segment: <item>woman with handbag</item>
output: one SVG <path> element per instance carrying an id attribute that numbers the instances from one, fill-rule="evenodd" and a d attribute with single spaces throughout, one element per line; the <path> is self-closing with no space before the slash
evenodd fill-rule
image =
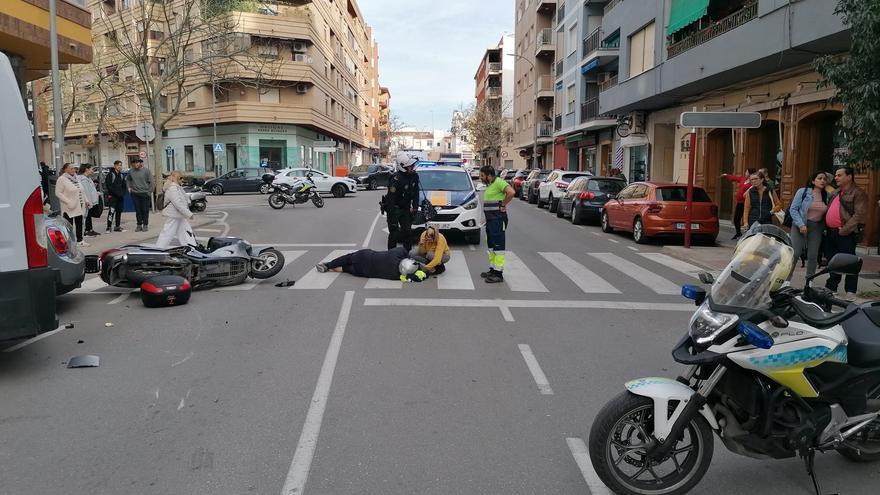
<path id="1" fill-rule="evenodd" d="M 789 210 L 792 222 L 790 235 L 793 249 L 797 253 L 801 253 L 806 246 L 807 252 L 806 276 L 810 276 L 814 274 L 817 268 L 819 251 L 825 228 L 825 215 L 827 211 L 828 195 L 826 188 L 826 177 L 824 172 L 817 172 L 803 188 L 798 189 L 794 196 Z"/>
<path id="2" fill-rule="evenodd" d="M 98 192 L 92 179 L 94 172 L 92 164 L 84 164 L 79 167 L 79 174 L 77 178 L 81 185 L 86 202 L 85 223 L 84 236 L 96 236 L 101 235 L 95 231 L 94 232 L 92 218 L 100 218 L 103 211 L 103 206 Z"/>
<path id="3" fill-rule="evenodd" d="M 65 163 L 62 167 L 60 176 L 57 181 L 55 191 L 55 195 L 59 199 L 60 207 L 63 217 L 75 227 L 75 234 L 78 245 L 82 247 L 87 247 L 90 245 L 83 241 L 83 216 L 87 208 L 82 186 L 76 176 L 77 169 L 76 166 L 70 163 Z"/>
<path id="4" fill-rule="evenodd" d="M 744 222 L 743 226 L 746 231 L 755 223 L 766 224 L 771 224 L 776 220 L 782 224 L 783 218 L 775 218 L 777 213 L 782 214 L 783 207 L 781 202 L 775 192 L 769 188 L 766 182 L 765 177 L 761 172 L 750 175 L 749 180 L 752 185 L 745 193 L 744 218 Z"/>

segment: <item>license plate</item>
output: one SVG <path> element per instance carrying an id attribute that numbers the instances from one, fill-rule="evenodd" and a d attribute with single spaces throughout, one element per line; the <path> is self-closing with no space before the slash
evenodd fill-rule
<path id="1" fill-rule="evenodd" d="M 685 223 L 675 223 L 675 228 L 679 230 L 683 230 L 687 227 Z M 691 226 L 691 230 L 696 230 L 700 229 L 700 224 L 696 223 L 692 223 Z"/>

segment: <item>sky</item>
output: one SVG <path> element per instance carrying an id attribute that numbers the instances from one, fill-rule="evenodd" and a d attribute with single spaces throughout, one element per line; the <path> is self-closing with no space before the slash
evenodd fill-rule
<path id="1" fill-rule="evenodd" d="M 466 106 L 474 102 L 475 85 L 474 76 L 485 50 L 497 44 L 504 33 L 514 33 L 514 0 L 358 0 L 365 22 L 373 28 L 373 35 L 379 44 L 380 84 L 389 88 L 391 95 L 390 109 L 406 124 L 421 130 L 433 129 L 449 129 L 452 112 L 461 105 Z"/>

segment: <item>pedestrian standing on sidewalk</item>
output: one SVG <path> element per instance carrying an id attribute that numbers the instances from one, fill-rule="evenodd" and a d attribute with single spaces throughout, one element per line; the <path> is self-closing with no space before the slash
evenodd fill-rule
<path id="1" fill-rule="evenodd" d="M 773 224 L 773 214 L 782 210 L 782 204 L 775 192 L 770 188 L 765 180 L 765 176 L 760 172 L 750 175 L 749 179 L 751 186 L 746 192 L 744 196 L 744 212 L 745 222 L 743 226 L 747 231 L 754 223 L 767 224 Z"/>
<path id="2" fill-rule="evenodd" d="M 78 245 L 82 247 L 87 247 L 90 245 L 83 241 L 83 216 L 86 210 L 86 202 L 82 187 L 76 176 L 77 167 L 70 163 L 66 163 L 62 166 L 61 173 L 56 183 L 55 194 L 60 203 L 60 208 L 64 218 L 75 227 L 75 234 Z"/>
<path id="3" fill-rule="evenodd" d="M 826 215 L 826 255 L 829 259 L 839 253 L 855 254 L 857 243 L 861 241 L 864 227 L 864 219 L 867 212 L 868 198 L 866 192 L 854 183 L 854 170 L 850 167 L 842 167 L 835 172 L 835 180 L 839 189 L 832 195 Z M 847 275 L 845 281 L 845 299 L 852 301 L 855 297 L 858 287 L 858 275 Z M 831 291 L 836 292 L 842 277 L 838 274 L 830 274 L 825 286 Z"/>
<path id="4" fill-rule="evenodd" d="M 114 163 L 105 180 L 105 190 L 107 191 L 108 203 L 108 210 L 106 232 L 111 232 L 111 226 L 115 218 L 115 232 L 125 232 L 120 225 L 122 212 L 124 208 L 124 197 L 127 191 L 126 182 L 122 174 L 122 162 L 117 159 Z"/>
<path id="5" fill-rule="evenodd" d="M 188 219 L 193 218 L 193 213 L 189 210 L 187 196 L 180 183 L 182 176 L 181 171 L 172 171 L 163 186 L 165 204 L 162 213 L 165 218 L 165 223 L 157 241 L 157 246 L 164 249 L 170 247 L 174 239 L 182 246 L 197 244 Z"/>
<path id="6" fill-rule="evenodd" d="M 730 181 L 737 185 L 737 189 L 735 193 L 735 197 L 736 205 L 733 219 L 733 223 L 735 230 L 735 234 L 731 240 L 737 240 L 742 236 L 741 225 L 743 220 L 745 196 L 745 192 L 751 187 L 749 177 L 756 172 L 754 168 L 747 168 L 745 175 L 722 174 L 722 178 Z"/>
<path id="7" fill-rule="evenodd" d="M 79 175 L 77 175 L 77 179 L 80 183 L 82 187 L 84 196 L 86 200 L 86 211 L 84 211 L 84 236 L 96 236 L 101 235 L 93 229 L 92 212 L 95 208 L 100 206 L 100 197 L 92 178 L 94 171 L 92 164 L 84 164 L 79 167 Z"/>
<path id="8" fill-rule="evenodd" d="M 488 255 L 490 267 L 488 271 L 481 274 L 486 283 L 499 283 L 503 281 L 503 272 L 505 263 L 506 237 L 506 231 L 508 224 L 507 206 L 512 200 L 515 194 L 514 189 L 504 180 L 496 176 L 496 171 L 491 165 L 485 165 L 480 170 L 480 180 L 486 187 L 484 194 L 483 209 L 486 223 L 487 243 L 489 251 Z"/>
<path id="9" fill-rule="evenodd" d="M 811 276 L 815 273 L 818 262 L 818 255 L 825 227 L 825 215 L 828 208 L 828 194 L 825 189 L 826 183 L 826 177 L 824 172 L 817 172 L 803 188 L 798 189 L 794 196 L 789 210 L 792 221 L 791 231 L 790 231 L 792 246 L 796 255 L 800 256 L 805 247 L 807 252 L 806 276 Z"/>
<path id="10" fill-rule="evenodd" d="M 135 232 L 148 231 L 150 209 L 151 207 L 151 194 L 153 190 L 153 181 L 151 172 L 143 167 L 143 160 L 139 159 L 135 159 L 132 163 L 132 167 L 129 171 L 126 181 L 135 207 L 137 224 Z"/>

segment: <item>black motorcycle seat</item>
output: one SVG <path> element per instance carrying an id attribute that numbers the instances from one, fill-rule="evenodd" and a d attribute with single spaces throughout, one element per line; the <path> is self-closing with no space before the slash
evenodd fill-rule
<path id="1" fill-rule="evenodd" d="M 848 338 L 847 354 L 849 364 L 859 367 L 873 367 L 880 366 L 880 328 L 869 315 L 876 317 L 880 307 L 880 303 L 873 303 L 869 305 L 865 305 L 853 316 L 841 324 Z"/>

